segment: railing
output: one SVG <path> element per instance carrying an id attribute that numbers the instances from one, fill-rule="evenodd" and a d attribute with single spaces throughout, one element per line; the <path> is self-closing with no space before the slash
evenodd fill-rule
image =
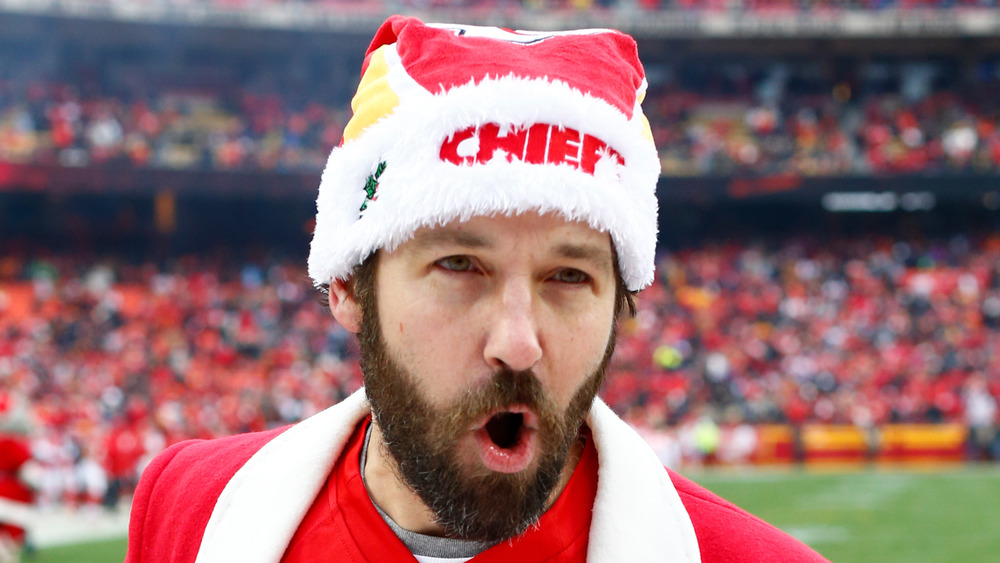
<path id="1" fill-rule="evenodd" d="M 612 27 L 646 38 L 705 37 L 709 38 L 880 37 L 985 37 L 1000 34 L 1000 8 L 995 0 L 972 5 L 945 1 L 922 3 L 917 7 L 904 0 L 887 0 L 883 2 L 820 2 L 813 4 L 745 1 L 727 4 L 723 9 L 717 2 L 640 2 L 624 0 L 598 5 L 592 2 L 568 3 L 523 3 L 510 1 L 433 3 L 386 0 L 361 0 L 258 2 L 243 2 L 163 0 L 146 2 L 115 0 L 0 0 L 0 12 L 130 22 L 334 32 L 355 32 L 372 30 L 391 13 L 408 13 L 429 20 L 447 20 L 530 29 L 558 29 L 584 27 Z"/>

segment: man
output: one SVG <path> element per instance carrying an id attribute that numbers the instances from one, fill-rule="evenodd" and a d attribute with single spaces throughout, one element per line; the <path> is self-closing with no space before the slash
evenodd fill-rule
<path id="1" fill-rule="evenodd" d="M 328 288 L 331 312 L 344 327 L 358 334 L 366 388 L 328 410 L 287 429 L 173 446 L 153 462 L 144 475 L 133 504 L 128 561 L 615 561 L 814 561 L 823 559 L 792 538 L 665 469 L 640 437 L 595 397 L 614 346 L 616 318 L 631 306 L 631 294 L 653 281 L 659 161 L 640 105 L 646 85 L 633 40 L 607 29 L 539 34 L 468 26 L 429 26 L 410 18 L 393 17 L 380 28 L 368 52 L 344 141 L 332 154 L 321 183 L 309 271 L 316 284 Z"/>

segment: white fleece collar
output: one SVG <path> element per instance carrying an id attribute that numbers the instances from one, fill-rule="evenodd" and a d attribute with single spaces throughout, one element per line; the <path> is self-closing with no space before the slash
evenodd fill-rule
<path id="1" fill-rule="evenodd" d="M 236 561 L 247 563 L 271 563 L 279 561 L 302 519 L 312 504 L 357 423 L 370 413 L 363 388 L 340 403 L 292 427 L 266 444 L 234 475 L 221 494 L 205 530 L 196 563 L 222 563 Z M 666 471 L 640 436 L 598 399 L 594 401 L 588 420 L 599 458 L 599 477 L 587 561 L 598 562 L 700 562 L 699 549 L 692 523 Z"/>
<path id="2" fill-rule="evenodd" d="M 593 562 L 700 562 L 700 552 L 692 522 L 667 472 L 647 443 L 600 399 L 595 399 L 588 421 L 598 454 L 599 464 L 597 494 L 595 500 L 587 560 Z"/>

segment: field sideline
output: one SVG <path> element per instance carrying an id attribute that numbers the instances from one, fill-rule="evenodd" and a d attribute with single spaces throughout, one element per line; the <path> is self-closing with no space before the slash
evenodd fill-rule
<path id="1" fill-rule="evenodd" d="M 964 563 L 995 561 L 1000 549 L 1000 464 L 916 469 L 876 468 L 807 469 L 781 468 L 722 469 L 707 471 L 685 470 L 684 474 L 801 539 L 834 562 L 929 562 L 960 561 Z M 121 563 L 126 547 L 124 537 L 116 539 L 44 547 L 31 557 L 24 557 L 25 563 Z"/>

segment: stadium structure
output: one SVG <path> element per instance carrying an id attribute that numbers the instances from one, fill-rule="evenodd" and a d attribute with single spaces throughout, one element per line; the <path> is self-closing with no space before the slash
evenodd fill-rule
<path id="1" fill-rule="evenodd" d="M 660 264 L 657 283 L 639 297 L 639 314 L 627 323 L 603 397 L 649 437 L 669 464 L 996 460 L 1000 365 L 1000 12 L 992 2 L 820 1 L 457 1 L 0 0 L 0 377 L 5 417 L 21 412 L 51 471 L 89 459 L 101 465 L 107 480 L 40 490 L 44 502 L 117 495 L 149 456 L 170 441 L 259 429 L 292 422 L 337 400 L 359 385 L 354 346 L 317 303 L 303 269 L 320 172 L 346 121 L 367 40 L 390 13 L 525 29 L 616 27 L 636 36 L 650 83 L 645 105 L 660 151 Z"/>

